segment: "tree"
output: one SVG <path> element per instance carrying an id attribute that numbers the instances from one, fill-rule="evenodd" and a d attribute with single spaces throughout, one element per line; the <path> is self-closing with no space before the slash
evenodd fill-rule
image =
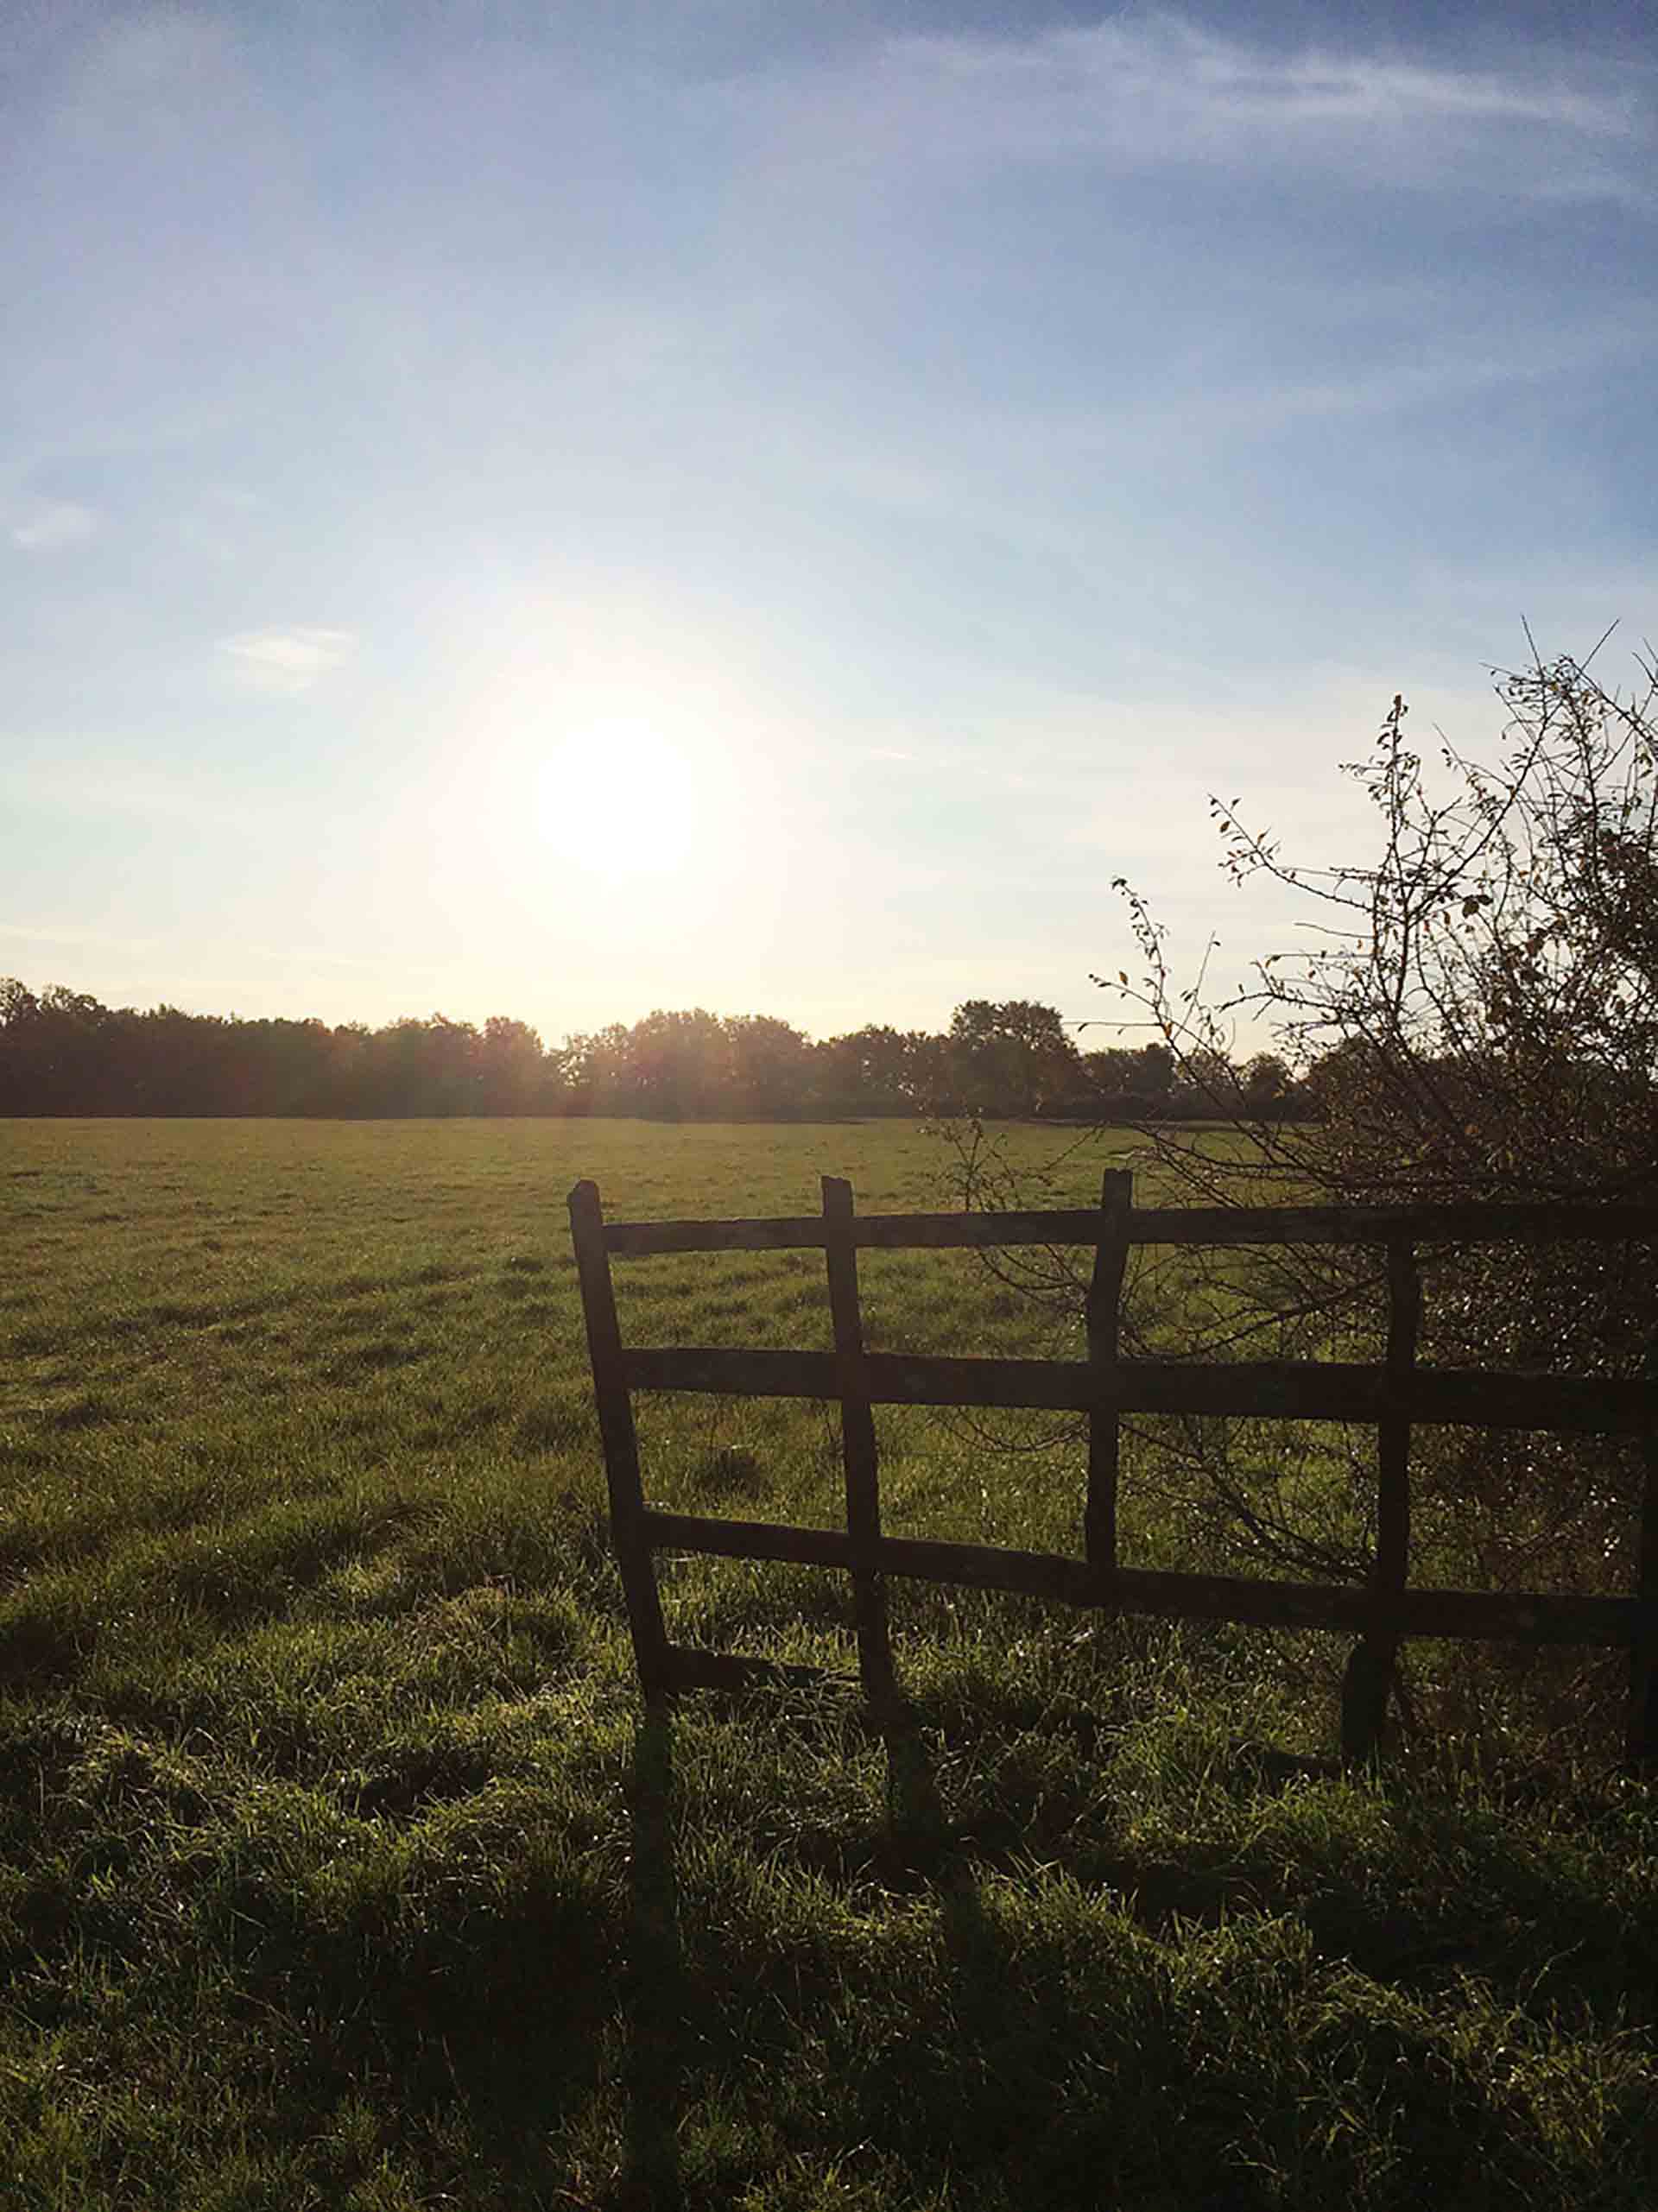
<path id="1" fill-rule="evenodd" d="M 566 1038 L 562 1053 L 570 1110 L 580 1114 L 623 1113 L 638 1109 L 630 1093 L 628 1077 L 629 1029 L 622 1023 L 612 1023 L 599 1032 L 578 1033 Z"/>
<path id="2" fill-rule="evenodd" d="M 1294 1083 L 1290 1070 L 1281 1056 L 1267 1051 L 1256 1054 L 1243 1070 L 1244 1109 L 1252 1120 L 1280 1117 L 1291 1094 Z"/>
<path id="3" fill-rule="evenodd" d="M 974 1111 L 1001 1115 L 1028 1115 L 1037 1110 L 1044 1098 L 1065 1095 L 1076 1087 L 1080 1068 L 1079 1055 L 1058 1010 L 1036 1002 L 970 1000 L 955 1008 L 949 1033 L 952 1066 L 959 1095 Z"/>
<path id="4" fill-rule="evenodd" d="M 806 1037 L 787 1022 L 770 1015 L 730 1017 L 724 1023 L 731 1072 L 732 1111 L 763 1119 L 788 1119 L 804 1111 L 812 1076 L 812 1049 Z"/>
<path id="5" fill-rule="evenodd" d="M 1300 895 L 1312 942 L 1267 953 L 1230 998 L 1176 983 L 1162 926 L 1143 892 L 1120 878 L 1142 975 L 1118 970 L 1104 986 L 1162 1040 L 1145 1054 L 1092 1056 L 1115 1080 L 1149 1055 L 1167 1092 L 1207 1098 L 1236 1123 L 1231 1137 L 1200 1141 L 1149 1112 L 1138 1124 L 1161 1193 L 1204 1205 L 1552 1198 L 1658 1204 L 1658 670 L 1643 660 L 1634 696 L 1619 698 L 1576 660 L 1494 673 L 1506 728 L 1490 765 L 1443 746 L 1431 767 L 1405 742 L 1406 702 L 1395 697 L 1369 755 L 1348 767 L 1376 809 L 1377 848 L 1365 857 L 1311 867 L 1246 825 L 1237 801 L 1211 801 L 1230 875 L 1242 886 L 1262 875 Z M 1416 1582 L 1623 1594 L 1635 1575 L 1642 1473 L 1633 1450 L 1615 1441 L 1439 1428 L 1413 1438 L 1412 1574 Z M 1375 1562 L 1375 1430 L 1168 1418 L 1125 1425 L 1133 1463 L 1123 1491 L 1161 1526 L 1187 1530 L 1195 1565 L 1363 1583 Z M 1658 1246 L 1452 1246 L 1424 1252 L 1423 1362 L 1518 1370 L 1658 1376 Z M 1126 1356 L 1376 1361 L 1385 1344 L 1385 1271 L 1361 1249 L 1306 1247 L 1136 1253 L 1129 1274 L 1121 1342 Z M 1621 1708 L 1621 1660 L 1462 1645 L 1447 1663 L 1414 1646 L 1405 1698 L 1472 1731 L 1514 1712 L 1580 1734 L 1586 1707 Z M 1033 1253 L 991 1263 L 1078 1334 L 1087 1280 L 1067 1255 Z M 1049 1194 L 970 1130 L 957 1155 L 968 1203 L 1028 1205 Z M 1266 1028 L 1272 1046 L 1237 1075 L 1231 1048 L 1243 1021 Z M 1296 1111 L 1261 1118 L 1262 1103 L 1288 1095 Z"/>
<path id="6" fill-rule="evenodd" d="M 538 1031 L 516 1018 L 497 1014 L 487 1017 L 478 1048 L 478 1111 L 493 1115 L 527 1115 L 545 1109 L 549 1102 L 549 1068 Z"/>
<path id="7" fill-rule="evenodd" d="M 575 1112 L 632 1114 L 668 1118 L 729 1115 L 788 1116 L 804 1110 L 813 1076 L 813 1049 L 801 1033 L 774 1016 L 725 1017 L 694 1008 L 654 1011 L 630 1027 L 617 1024 L 592 1035 L 571 1037 L 560 1059 L 565 1098 Z"/>
<path id="8" fill-rule="evenodd" d="M 1231 1158 L 1163 1141 L 1160 1171 L 1204 1204 L 1315 1192 L 1338 1202 L 1529 1198 L 1658 1202 L 1658 668 L 1642 660 L 1634 696 L 1620 698 L 1575 660 L 1494 673 L 1507 724 L 1499 756 L 1487 765 L 1443 745 L 1431 765 L 1406 742 L 1406 701 L 1395 698 L 1370 755 L 1349 768 L 1377 814 L 1378 850 L 1367 859 L 1314 867 L 1286 859 L 1272 838 L 1246 826 L 1237 802 L 1211 802 L 1237 882 L 1264 877 L 1300 894 L 1312 945 L 1268 953 L 1234 996 L 1217 1004 L 1174 985 L 1162 930 L 1142 894 L 1123 883 L 1145 972 L 1108 986 L 1155 1021 L 1183 1072 L 1227 1044 L 1240 1016 L 1268 1025 L 1277 1051 L 1253 1065 L 1245 1093 L 1286 1078 L 1302 1086 L 1319 1118 L 1262 1126 Z M 1621 1445 L 1442 1430 L 1417 1453 L 1418 1549 L 1446 1579 L 1476 1576 L 1496 1586 L 1628 1589 L 1637 1532 L 1637 1469 Z M 1421 1356 L 1432 1362 L 1630 1375 L 1658 1368 L 1658 1258 L 1649 1246 L 1452 1248 L 1429 1255 Z M 1188 1309 L 1194 1341 L 1225 1311 L 1230 1338 L 1286 1349 L 1376 1343 L 1376 1271 L 1360 1258 L 1307 1250 L 1212 1279 Z M 1348 1482 L 1353 1505 L 1314 1528 L 1278 1488 L 1249 1480 L 1225 1440 L 1194 1431 L 1181 1440 L 1188 1507 L 1205 1511 L 1224 1548 L 1357 1579 L 1370 1565 L 1368 1444 L 1351 1451 Z M 1475 1665 L 1465 1654 L 1439 1694 L 1502 1675 L 1495 1655 Z"/>
<path id="9" fill-rule="evenodd" d="M 818 1097 L 822 1106 L 832 1113 L 868 1114 L 913 1113 L 929 1102 L 923 1067 L 924 1049 L 933 1041 L 917 1032 L 902 1033 L 887 1025 L 868 1025 L 858 1031 L 826 1040 L 816 1048 Z"/>

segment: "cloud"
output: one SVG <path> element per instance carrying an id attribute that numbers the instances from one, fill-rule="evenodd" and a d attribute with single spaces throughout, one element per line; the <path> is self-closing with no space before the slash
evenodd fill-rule
<path id="1" fill-rule="evenodd" d="M 219 641 L 218 650 L 231 658 L 242 679 L 258 692 L 294 697 L 307 692 L 349 658 L 357 647 L 355 634 L 341 629 L 303 626 L 239 633 Z"/>
<path id="2" fill-rule="evenodd" d="M 1459 123 L 1496 121 L 1573 130 L 1596 136 L 1623 138 L 1637 130 L 1638 107 L 1630 94 L 1513 73 L 1507 74 L 1310 48 L 1289 56 L 1269 53 L 1168 16 L 1048 31 L 1021 44 L 960 37 L 918 37 L 899 44 L 939 79 L 968 83 L 989 79 L 1000 89 L 1020 88 L 1054 113 L 1066 111 L 1079 131 L 1108 118 L 1123 123 L 1149 99 L 1157 110 L 1237 132 L 1331 123 L 1394 127 L 1446 117 Z"/>
<path id="3" fill-rule="evenodd" d="M 1022 163 L 1047 168 L 1071 164 L 1115 172 L 1230 169 L 1313 172 L 1393 188 L 1491 192 L 1529 200 L 1599 198 L 1651 207 L 1656 71 L 1576 53 L 1518 47 L 1511 62 L 1482 68 L 1406 59 L 1331 44 L 1286 52 L 1214 32 L 1162 12 L 1005 37 L 972 32 L 899 35 L 832 80 L 782 92 L 793 159 L 826 165 L 841 187 L 850 169 L 901 163 L 908 177 Z"/>
<path id="4" fill-rule="evenodd" d="M 53 551 L 79 543 L 92 536 L 98 528 L 98 517 L 89 509 L 73 502 L 41 502 L 10 528 L 11 541 L 24 552 Z"/>

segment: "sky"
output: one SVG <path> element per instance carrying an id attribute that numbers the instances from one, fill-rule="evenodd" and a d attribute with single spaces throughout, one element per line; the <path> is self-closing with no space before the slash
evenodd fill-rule
<path id="1" fill-rule="evenodd" d="M 1182 961 L 1227 987 L 1296 926 L 1282 903 L 1225 882 L 1206 799 L 1218 793 L 1306 860 L 1362 859 L 1376 843 L 1351 762 L 1402 690 L 1417 740 L 1489 755 L 1501 734 L 1489 668 L 1592 647 L 1610 680 L 1657 630 L 1658 41 L 1638 6 L 1098 8 L 959 0 L 674 0 L 139 8 L 11 0 L 0 97 L 0 971 L 127 1004 L 342 1021 L 514 1014 L 556 1040 L 666 1006 L 779 1014 L 820 1037 L 875 1021 L 938 1029 L 964 997 L 1039 998 L 1080 1023 L 1121 1011 L 1089 979 L 1133 964 L 1118 876 L 1149 895 Z"/>

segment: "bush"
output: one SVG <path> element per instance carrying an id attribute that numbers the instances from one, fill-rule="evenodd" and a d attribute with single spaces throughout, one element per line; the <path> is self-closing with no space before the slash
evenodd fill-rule
<path id="1" fill-rule="evenodd" d="M 1494 673 L 1507 724 L 1499 758 L 1487 766 L 1445 747 L 1432 768 L 1406 743 L 1407 704 L 1395 696 L 1369 756 L 1347 767 L 1375 806 L 1379 849 L 1370 859 L 1313 866 L 1288 860 L 1230 804 L 1211 800 L 1231 876 L 1243 885 L 1261 875 L 1298 894 L 1313 949 L 1269 952 L 1230 1000 L 1175 984 L 1162 928 L 1142 892 L 1119 878 L 1144 968 L 1137 983 L 1122 970 L 1105 986 L 1156 1025 L 1172 1058 L 1171 1091 L 1236 1126 L 1219 1143 L 1149 1117 L 1141 1125 L 1163 1190 L 1199 1204 L 1536 1199 L 1658 1204 L 1658 668 L 1642 661 L 1635 696 L 1621 699 L 1575 660 L 1538 661 L 1521 673 Z M 1642 1473 L 1635 1451 L 1617 1441 L 1430 1429 L 1413 1438 L 1413 1580 L 1491 1588 L 1628 1591 L 1635 1579 Z M 1208 1564 L 1362 1583 L 1373 1564 L 1376 1434 L 1195 1420 L 1159 1423 L 1142 1438 L 1135 1480 L 1180 1514 Z M 1425 1295 L 1419 1356 L 1425 1363 L 1624 1376 L 1658 1374 L 1658 1250 L 1635 1242 L 1422 1250 Z M 1245 1256 L 1138 1254 L 1125 1313 L 1123 1349 L 1225 1358 L 1380 1358 L 1387 1325 L 1380 1255 L 1293 1247 Z M 1554 1654 L 1517 1659 L 1451 1649 L 1440 1673 L 1415 1650 L 1417 1695 L 1445 1719 L 1478 1710 L 1481 1685 L 1531 1684 L 1533 1716 L 1612 1689 L 1615 1669 Z M 1239 1074 L 1231 1048 L 1240 1019 L 1267 1027 L 1275 1049 Z M 1302 1118 L 1261 1116 L 1267 1091 L 1295 1099 Z M 994 1175 L 969 1160 L 981 1198 L 997 1204 Z"/>

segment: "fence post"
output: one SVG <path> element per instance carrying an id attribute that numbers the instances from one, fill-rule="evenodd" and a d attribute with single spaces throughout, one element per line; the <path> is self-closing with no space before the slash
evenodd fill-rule
<path id="1" fill-rule="evenodd" d="M 1117 1514 L 1120 1452 L 1120 1415 L 1112 1383 L 1119 1352 L 1122 1293 L 1129 1248 L 1130 1217 L 1133 1201 L 1133 1174 L 1130 1170 L 1109 1169 L 1103 1173 L 1100 1204 L 1102 1221 L 1085 1310 L 1088 1357 L 1096 1372 L 1099 1389 L 1090 1411 L 1088 1478 L 1084 1529 L 1085 1560 L 1093 1570 L 1101 1596 L 1108 1590 L 1117 1564 Z"/>
<path id="2" fill-rule="evenodd" d="M 1389 1324 L 1384 1369 L 1384 1404 L 1378 1426 L 1378 1488 L 1375 1559 L 1370 1582 L 1370 1622 L 1350 1657 L 1343 1684 L 1341 1727 L 1343 1760 L 1360 1765 L 1375 1754 L 1381 1743 L 1400 1636 L 1400 1599 L 1408 1582 L 1410 1514 L 1408 1469 L 1411 1431 L 1410 1386 L 1420 1324 L 1421 1293 L 1414 1245 L 1395 1238 L 1388 1244 Z"/>
<path id="3" fill-rule="evenodd" d="M 1643 1476 L 1637 1543 L 1636 1589 L 1637 1614 L 1630 1645 L 1626 1753 L 1628 1765 L 1637 1773 L 1649 1773 L 1658 1764 L 1658 1346 L 1648 1353 L 1648 1380 L 1653 1400 L 1642 1439 Z"/>
<path id="4" fill-rule="evenodd" d="M 862 1681 L 872 1705 L 889 1703 L 897 1693 L 889 1641 L 885 1587 L 876 1562 L 881 1533 L 877 1448 L 866 1375 L 853 1226 L 854 1202 L 851 1181 L 825 1175 L 821 1183 L 826 1255 L 840 1406 L 847 1531 L 851 1543 L 854 1614 Z"/>
<path id="5" fill-rule="evenodd" d="M 653 1560 L 642 1520 L 645 1509 L 630 1394 L 627 1384 L 599 1194 L 596 1183 L 584 1179 L 572 1189 L 568 1202 L 607 1478 L 611 1535 L 622 1580 L 642 1690 L 648 1702 L 669 1686 L 668 1648 Z"/>

